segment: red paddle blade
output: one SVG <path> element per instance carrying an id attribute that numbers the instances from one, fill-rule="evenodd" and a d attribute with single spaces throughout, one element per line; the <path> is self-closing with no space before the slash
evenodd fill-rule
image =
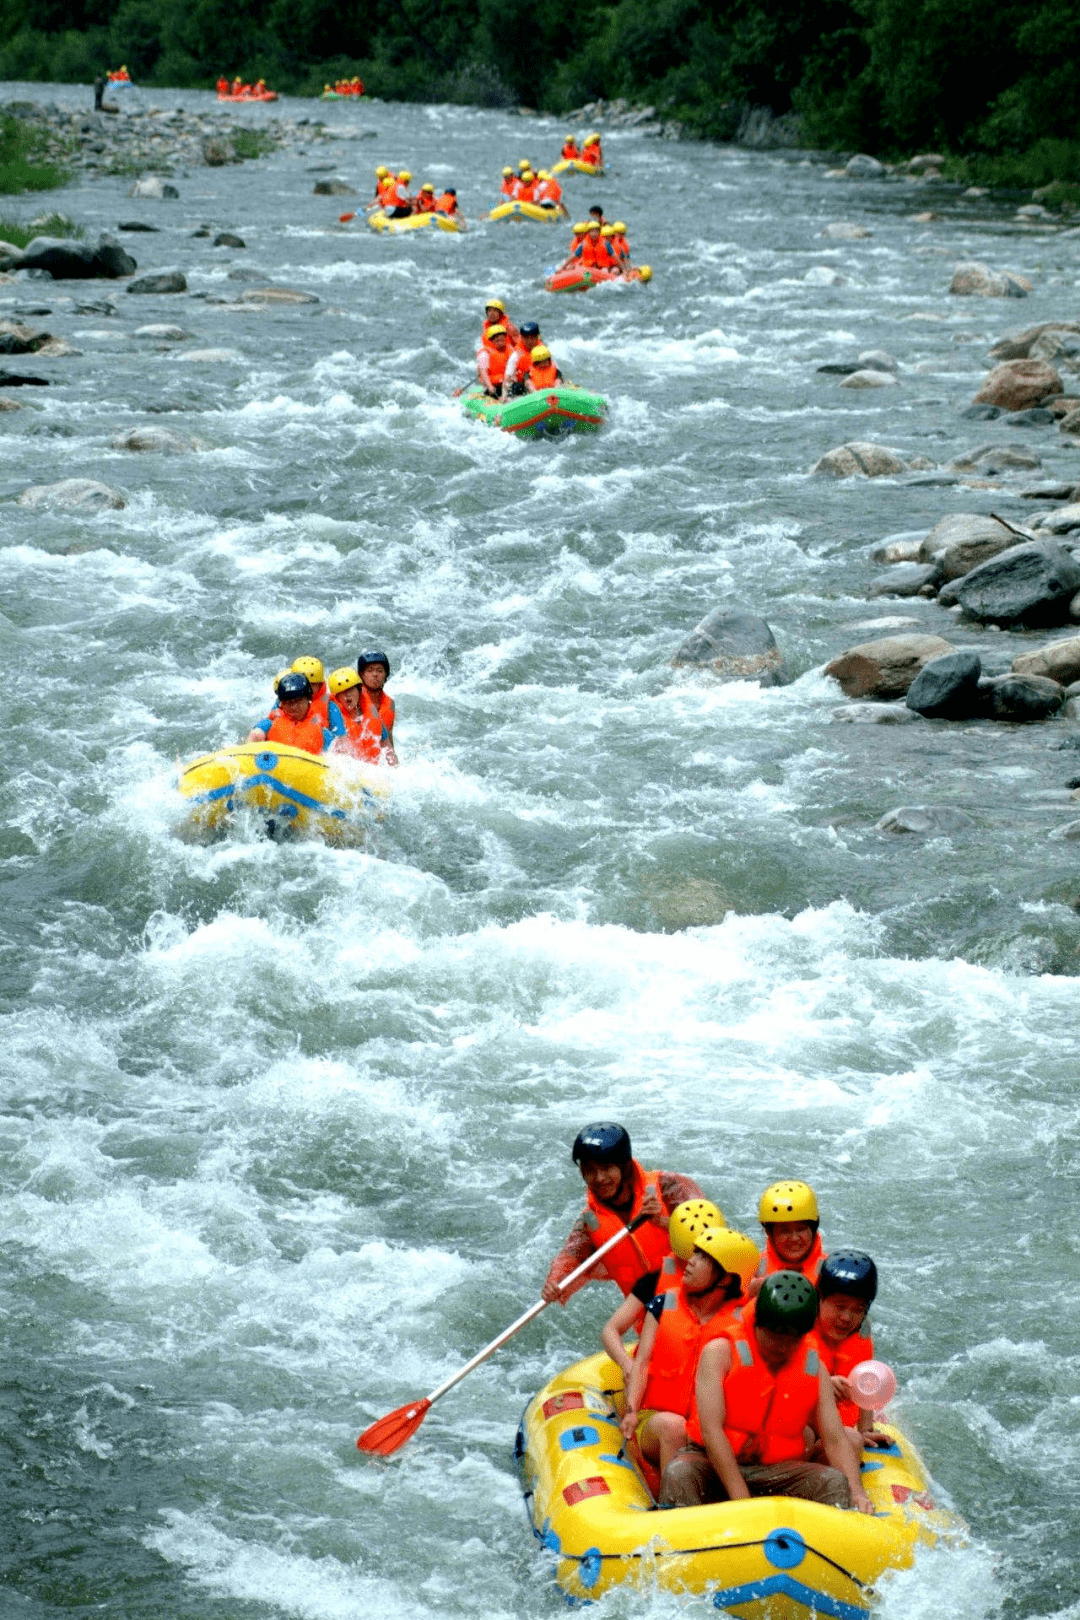
<path id="1" fill-rule="evenodd" d="M 354 212 L 347 212 L 339 215 L 339 222 L 344 223 L 349 222 L 356 217 Z"/>
<path id="2" fill-rule="evenodd" d="M 368 1453 L 386 1456 L 392 1454 L 405 1444 L 421 1424 L 432 1403 L 425 1397 L 417 1402 L 410 1403 L 380 1418 L 361 1434 L 357 1441 L 358 1450 Z"/>

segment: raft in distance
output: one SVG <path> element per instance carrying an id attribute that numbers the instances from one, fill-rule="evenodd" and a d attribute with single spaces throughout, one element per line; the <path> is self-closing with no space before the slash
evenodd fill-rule
<path id="1" fill-rule="evenodd" d="M 597 432 L 606 420 L 607 406 L 603 397 L 571 384 L 562 384 L 502 401 L 493 400 L 477 386 L 463 394 L 463 406 L 467 415 L 481 419 L 505 432 L 524 438 L 561 437 L 569 434 Z"/>

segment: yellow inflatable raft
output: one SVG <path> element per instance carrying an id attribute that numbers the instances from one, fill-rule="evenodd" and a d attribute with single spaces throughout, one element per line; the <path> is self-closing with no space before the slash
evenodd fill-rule
<path id="1" fill-rule="evenodd" d="M 529 202 L 509 201 L 492 208 L 488 217 L 493 221 L 501 221 L 509 219 L 526 219 L 538 222 L 555 223 L 562 217 L 559 208 L 554 205 L 547 207 Z"/>
<path id="2" fill-rule="evenodd" d="M 889 1569 L 910 1566 L 919 1546 L 962 1537 L 965 1527 L 951 1512 L 935 1505 L 923 1464 L 908 1440 L 890 1424 L 879 1424 L 893 1439 L 889 1448 L 863 1451 L 863 1485 L 877 1509 L 875 1518 L 789 1497 L 760 1498 L 658 1512 L 641 1475 L 625 1454 L 618 1424 L 623 1405 L 622 1374 L 603 1353 L 575 1364 L 551 1380 L 526 1406 L 517 1440 L 525 1498 L 536 1538 L 554 1555 L 556 1579 L 571 1602 L 594 1599 L 620 1582 L 657 1583 L 669 1589 L 710 1594 L 714 1606 L 749 1620 L 868 1620 L 875 1582 Z"/>
<path id="3" fill-rule="evenodd" d="M 462 227 L 457 219 L 442 213 L 426 212 L 399 218 L 389 218 L 384 211 L 379 210 L 370 215 L 368 219 L 369 227 L 379 233 L 398 234 L 431 227 L 450 233 L 459 233 Z"/>
<path id="4" fill-rule="evenodd" d="M 207 835 L 223 828 L 231 817 L 244 811 L 262 812 L 274 831 L 291 829 L 305 836 L 317 835 L 336 842 L 356 842 L 364 836 L 374 810 L 389 794 L 386 769 L 337 754 L 317 756 L 285 744 L 245 743 L 200 756 L 181 769 L 177 789 L 190 805 L 187 827 L 194 836 Z"/>
<path id="5" fill-rule="evenodd" d="M 551 174 L 559 174 L 569 172 L 575 172 L 594 177 L 605 173 L 604 167 L 583 162 L 579 159 L 562 159 L 552 166 Z"/>

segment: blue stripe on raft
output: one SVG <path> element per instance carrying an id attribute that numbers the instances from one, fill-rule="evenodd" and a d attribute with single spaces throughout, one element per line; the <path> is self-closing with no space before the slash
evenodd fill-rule
<path id="1" fill-rule="evenodd" d="M 276 778 L 268 775 L 252 775 L 202 794 L 190 796 L 194 804 L 215 802 L 223 798 L 242 796 L 258 785 L 269 787 L 282 798 L 335 819 L 344 819 L 346 814 L 343 810 L 337 809 L 288 786 Z M 368 790 L 361 788 L 361 795 L 366 804 L 372 797 Z"/>
<path id="2" fill-rule="evenodd" d="M 747 1603 L 759 1601 L 777 1594 L 783 1594 L 803 1606 L 809 1614 L 827 1616 L 834 1620 L 868 1620 L 869 1610 L 843 1601 L 807 1586 L 788 1575 L 780 1574 L 716 1592 L 712 1601 L 717 1609 L 728 1609 Z"/>

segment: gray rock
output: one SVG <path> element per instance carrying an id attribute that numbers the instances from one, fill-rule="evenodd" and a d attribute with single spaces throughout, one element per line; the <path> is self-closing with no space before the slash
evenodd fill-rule
<path id="1" fill-rule="evenodd" d="M 867 368 L 857 370 L 845 377 L 839 386 L 844 388 L 855 389 L 865 389 L 880 388 L 895 385 L 897 381 L 896 377 L 886 371 L 874 368 Z"/>
<path id="2" fill-rule="evenodd" d="M 127 289 L 128 294 L 137 295 L 175 294 L 187 291 L 187 282 L 183 273 L 175 270 L 155 273 L 143 276 L 130 283 Z"/>
<path id="3" fill-rule="evenodd" d="M 90 279 L 115 279 L 133 274 L 137 267 L 136 261 L 107 234 L 102 232 L 96 245 L 81 241 L 61 238 L 35 237 L 23 252 L 20 272 L 45 272 L 55 280 Z"/>
<path id="4" fill-rule="evenodd" d="M 1074 409 L 1066 414 L 1059 422 L 1059 430 L 1062 434 L 1069 435 L 1080 434 L 1080 409 Z"/>
<path id="5" fill-rule="evenodd" d="M 199 441 L 160 427 L 144 427 L 125 430 L 117 434 L 110 442 L 110 448 L 135 452 L 184 453 L 199 449 Z"/>
<path id="6" fill-rule="evenodd" d="M 857 363 L 834 362 L 824 364 L 816 368 L 817 374 L 833 375 L 845 377 L 852 375 L 861 369 Z"/>
<path id="7" fill-rule="evenodd" d="M 1033 470 L 1042 465 L 1042 458 L 1035 452 L 1011 445 L 997 446 L 991 444 L 980 446 L 962 454 L 948 464 L 948 471 L 977 472 L 992 475 L 1005 471 L 1022 470 Z"/>
<path id="8" fill-rule="evenodd" d="M 872 724 L 882 724 L 893 725 L 913 723 L 919 718 L 902 703 L 864 703 L 856 702 L 832 711 L 831 719 L 839 723 Z"/>
<path id="9" fill-rule="evenodd" d="M 22 260 L 22 250 L 4 241 L 0 241 L 0 272 L 7 272 L 18 267 Z"/>
<path id="10" fill-rule="evenodd" d="M 1029 358 L 1036 343 L 1047 334 L 1052 334 L 1059 338 L 1080 335 L 1080 322 L 1070 321 L 1042 322 L 1019 332 L 1013 331 L 1005 334 L 990 349 L 990 357 L 998 361 Z M 1047 355 L 1042 358 L 1053 358 L 1053 355 Z"/>
<path id="11" fill-rule="evenodd" d="M 1021 675 L 1009 673 L 980 681 L 979 686 L 991 718 L 997 720 L 1028 723 L 1044 720 L 1057 712 L 1065 701 L 1064 688 L 1056 682 L 1036 675 Z"/>
<path id="12" fill-rule="evenodd" d="M 756 681 L 765 687 L 785 685 L 789 680 L 779 648 L 767 622 L 741 605 L 733 604 L 717 608 L 698 624 L 677 650 L 672 659 L 673 666 L 707 667 L 724 680 Z"/>
<path id="13" fill-rule="evenodd" d="M 159 341 L 178 342 L 190 339 L 191 335 L 179 326 L 166 323 L 153 323 L 137 327 L 133 336 L 154 339 Z"/>
<path id="14" fill-rule="evenodd" d="M 1049 409 L 1041 407 L 1033 407 L 1010 414 L 1010 426 L 1035 427 L 1043 427 L 1052 425 L 1056 419 L 1054 412 Z M 1080 415 L 1080 412 L 1074 412 L 1073 415 Z"/>
<path id="15" fill-rule="evenodd" d="M 929 170 L 940 169 L 944 166 L 945 158 L 940 154 L 918 154 L 907 162 L 907 172 L 914 174 L 923 174 Z"/>
<path id="16" fill-rule="evenodd" d="M 904 697 L 916 676 L 925 664 L 955 650 L 952 644 L 940 637 L 921 633 L 912 633 L 885 637 L 851 647 L 825 666 L 825 674 L 835 678 L 849 697 L 891 700 Z"/>
<path id="17" fill-rule="evenodd" d="M 175 199 L 180 196 L 177 188 L 156 175 L 145 175 L 136 180 L 128 192 L 129 197 L 160 199 Z"/>
<path id="18" fill-rule="evenodd" d="M 960 410 L 958 414 L 963 418 L 969 420 L 993 420 L 1004 414 L 1003 409 L 998 406 L 987 404 L 971 404 Z"/>
<path id="19" fill-rule="evenodd" d="M 860 441 L 851 441 L 826 453 L 811 470 L 811 475 L 844 478 L 856 476 L 874 477 L 893 476 L 911 469 L 915 462 L 902 459 L 897 452 L 875 443 Z"/>
<path id="20" fill-rule="evenodd" d="M 120 492 L 105 484 L 91 479 L 70 478 L 48 485 L 29 486 L 18 496 L 18 504 L 35 509 L 54 506 L 86 510 L 123 509 L 127 502 Z"/>
<path id="21" fill-rule="evenodd" d="M 908 708 L 929 718 L 963 719 L 975 715 L 980 710 L 979 681 L 982 674 L 979 654 L 966 648 L 958 650 L 926 663 L 919 672 L 908 691 L 905 702 Z"/>
<path id="22" fill-rule="evenodd" d="M 1069 637 L 1053 641 L 1036 650 L 1020 654 L 1013 660 L 1012 672 L 1017 674 L 1042 676 L 1070 688 L 1073 682 L 1080 681 L 1080 637 Z M 1076 695 L 1070 691 L 1069 696 Z"/>
<path id="23" fill-rule="evenodd" d="M 974 829 L 975 823 L 968 814 L 956 808 L 945 806 L 905 806 L 892 809 L 876 824 L 875 830 L 883 832 L 951 835 Z"/>
<path id="24" fill-rule="evenodd" d="M 1080 840 L 1080 819 L 1058 826 L 1046 835 L 1049 841 L 1075 841 Z"/>
<path id="25" fill-rule="evenodd" d="M 290 288 L 274 286 L 247 287 L 241 296 L 243 304 L 260 305 L 310 305 L 319 304 L 319 296 Z"/>
<path id="26" fill-rule="evenodd" d="M 880 161 L 866 154 L 856 154 L 850 158 L 844 166 L 846 173 L 850 176 L 858 178 L 869 178 L 882 176 L 885 172 L 885 167 Z"/>
<path id="27" fill-rule="evenodd" d="M 1072 597 L 1080 590 L 1080 566 L 1070 552 L 1054 541 L 1046 540 L 1015 545 L 976 567 L 955 583 L 956 598 L 969 616 L 988 623 L 1007 624 L 1017 623 L 1048 624 L 1066 622 Z"/>
<path id="28" fill-rule="evenodd" d="M 8 321 L 0 321 L 0 355 L 18 355 L 37 352 L 45 348 L 51 339 L 49 333 L 31 328 L 20 323 Z"/>
<path id="29" fill-rule="evenodd" d="M 357 195 L 355 188 L 345 182 L 338 179 L 316 181 L 312 194 L 322 196 L 353 196 Z"/>
<path id="30" fill-rule="evenodd" d="M 160 228 L 141 221 L 124 221 L 119 223 L 117 228 L 122 231 L 132 233 L 160 233 Z"/>
<path id="31" fill-rule="evenodd" d="M 872 562 L 882 564 L 893 564 L 924 560 L 921 555 L 921 547 L 927 533 L 921 529 L 916 531 L 906 531 L 887 536 L 870 550 L 869 557 Z"/>
<path id="32" fill-rule="evenodd" d="M 950 581 L 961 578 L 981 563 L 1015 546 L 1018 538 L 1006 526 L 993 517 L 970 513 L 955 513 L 939 521 L 922 542 L 919 553 L 920 559 L 926 562 L 939 561 L 943 580 Z"/>
<path id="33" fill-rule="evenodd" d="M 895 358 L 883 350 L 867 350 L 862 352 L 857 356 L 859 367 L 893 373 L 899 372 L 899 365 Z"/>
<path id="34" fill-rule="evenodd" d="M 1070 533 L 1080 528 L 1080 503 L 1074 502 L 1043 515 L 1038 521 L 1037 526 L 1040 531 L 1056 534 Z"/>
<path id="35" fill-rule="evenodd" d="M 212 246 L 217 247 L 223 246 L 238 249 L 246 248 L 246 242 L 236 234 L 229 232 L 221 232 L 214 238 Z"/>
<path id="36" fill-rule="evenodd" d="M 942 581 L 941 566 L 937 563 L 906 562 L 897 563 L 885 573 L 872 580 L 868 592 L 870 597 L 882 596 L 913 597 L 925 591 L 927 587 L 934 588 Z"/>

